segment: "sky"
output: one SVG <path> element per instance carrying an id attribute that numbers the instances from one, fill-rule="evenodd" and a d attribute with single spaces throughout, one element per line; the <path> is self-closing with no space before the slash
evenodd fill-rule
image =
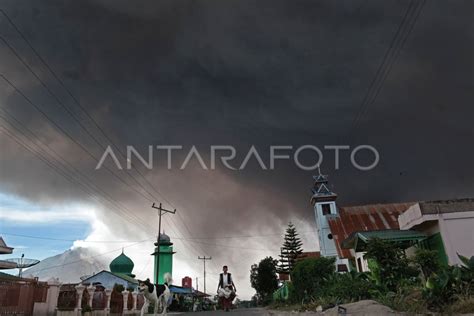
<path id="1" fill-rule="evenodd" d="M 80 1 L 0 1 L 0 21 L 0 232 L 9 245 L 16 247 L 14 254 L 42 259 L 74 247 L 87 247 L 103 253 L 137 241 L 151 240 L 126 248 L 143 277 L 152 273 L 149 254 L 157 231 L 157 212 L 150 207 L 153 201 L 178 212 L 163 218 L 163 228 L 176 244 L 176 276 L 202 276 L 202 263 L 197 256 L 212 256 L 208 284 L 215 284 L 222 265 L 228 264 L 244 299 L 253 295 L 249 283 L 249 266 L 268 256 L 278 256 L 284 230 L 290 220 L 298 227 L 305 251 L 318 250 L 310 198 L 313 176 L 319 171 L 299 169 L 293 159 L 277 160 L 273 169 L 269 168 L 270 146 L 292 146 L 291 158 L 300 146 L 317 146 L 323 152 L 322 172 L 329 175 L 331 189 L 338 194 L 338 205 L 355 205 L 474 197 L 473 138 L 473 45 L 472 1 L 415 1 L 404 0 L 312 1 L 305 0 L 153 1 L 96 0 Z M 264 170 L 254 155 L 242 170 L 230 170 L 218 161 L 215 168 L 203 169 L 195 155 L 183 170 L 179 168 L 194 145 L 208 168 L 213 145 L 234 146 L 237 156 L 230 164 L 238 168 L 253 145 L 268 169 Z M 107 146 L 111 146 L 122 166 L 126 167 L 125 146 L 134 146 L 141 155 L 148 158 L 148 146 L 182 145 L 173 153 L 172 168 L 167 167 L 166 152 L 153 149 L 153 168 L 148 169 L 136 159 L 132 170 L 119 170 L 109 155 L 102 168 L 95 170 Z M 379 153 L 379 164 L 365 172 L 354 167 L 349 156 L 358 145 L 370 145 Z M 334 145 L 350 146 L 340 153 L 340 166 L 336 169 L 334 152 L 323 147 Z M 314 165 L 317 158 L 313 150 L 303 150 L 300 159 L 307 165 Z M 356 156 L 360 164 L 369 165 L 374 158 L 367 150 Z M 20 237 L 13 234 L 50 238 L 44 239 Z"/>

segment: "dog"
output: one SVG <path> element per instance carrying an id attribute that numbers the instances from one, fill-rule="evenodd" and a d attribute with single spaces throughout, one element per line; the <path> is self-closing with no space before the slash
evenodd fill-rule
<path id="1" fill-rule="evenodd" d="M 168 303 L 171 297 L 171 293 L 169 289 L 169 285 L 171 285 L 172 281 L 171 275 L 167 272 L 164 276 L 165 283 L 161 285 L 155 285 L 148 279 L 144 281 L 138 280 L 139 284 L 138 289 L 140 293 L 143 293 L 145 300 L 145 302 L 141 310 L 141 316 L 148 312 L 148 308 L 150 303 L 154 304 L 154 315 L 156 315 L 160 307 L 162 308 L 162 315 L 166 315 L 167 311 Z"/>

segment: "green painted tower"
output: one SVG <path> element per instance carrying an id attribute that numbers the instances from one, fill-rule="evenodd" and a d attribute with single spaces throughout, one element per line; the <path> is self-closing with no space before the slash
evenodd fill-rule
<path id="1" fill-rule="evenodd" d="M 160 234 L 160 243 L 158 246 L 158 241 L 154 243 L 155 247 L 155 251 L 152 255 L 156 258 L 154 258 L 154 284 L 162 284 L 165 282 L 163 277 L 165 273 L 170 273 L 172 276 L 173 258 L 173 244 L 170 240 L 169 236 L 163 233 L 164 234 Z M 157 270 L 159 266 L 159 271 Z"/>

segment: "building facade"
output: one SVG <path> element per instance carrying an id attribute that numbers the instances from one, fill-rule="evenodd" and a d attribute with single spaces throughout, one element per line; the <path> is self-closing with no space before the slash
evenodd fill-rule
<path id="1" fill-rule="evenodd" d="M 363 205 L 347 207 L 339 207 L 336 203 L 337 195 L 329 189 L 327 176 L 320 174 L 314 177 L 314 185 L 312 191 L 311 203 L 314 211 L 321 256 L 326 257 L 336 257 L 337 271 L 347 271 L 351 269 L 361 272 L 368 271 L 369 267 L 364 257 L 366 243 L 372 238 L 377 238 L 397 243 L 410 254 L 418 247 L 436 250 L 441 264 L 457 265 L 461 264 L 458 254 L 468 257 L 474 256 L 474 199 L 464 199 L 437 201 Z"/>
<path id="2" fill-rule="evenodd" d="M 323 257 L 335 257 L 337 269 L 339 271 L 348 271 L 349 267 L 349 262 L 347 258 L 339 256 L 334 238 L 329 224 L 331 219 L 338 216 L 338 209 L 336 203 L 337 195 L 329 189 L 329 186 L 327 176 L 320 173 L 318 175 L 313 177 L 314 183 L 312 190 L 311 205 L 312 203 L 315 218 L 320 249 L 320 255 Z"/>
<path id="3" fill-rule="evenodd" d="M 421 243 L 421 246 L 433 250 L 437 250 L 439 260 L 442 264 L 457 265 L 461 264 L 458 254 L 468 257 L 474 256 L 474 199 L 459 199 L 453 200 L 419 202 L 411 206 L 407 211 L 400 215 L 398 219 L 401 229 L 405 230 L 408 229 L 419 231 L 427 234 L 427 239 Z"/>

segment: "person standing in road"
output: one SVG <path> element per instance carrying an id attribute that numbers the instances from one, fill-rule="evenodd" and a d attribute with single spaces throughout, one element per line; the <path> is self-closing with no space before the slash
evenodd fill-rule
<path id="1" fill-rule="evenodd" d="M 232 277 L 231 273 L 228 273 L 228 268 L 225 264 L 223 267 L 223 273 L 220 274 L 218 287 L 217 292 L 222 305 L 225 311 L 229 311 L 232 305 L 232 302 L 236 296 L 236 288 L 234 283 Z"/>

